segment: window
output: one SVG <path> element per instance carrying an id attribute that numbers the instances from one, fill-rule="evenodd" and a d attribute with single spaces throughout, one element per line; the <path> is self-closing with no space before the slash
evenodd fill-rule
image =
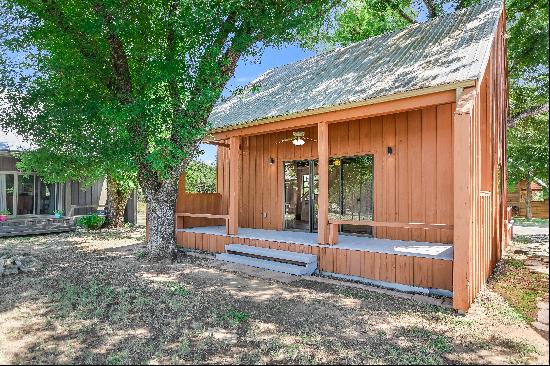
<path id="1" fill-rule="evenodd" d="M 14 214 L 14 174 L 6 174 L 0 173 L 0 211 L 8 210 L 12 214 Z"/>
<path id="2" fill-rule="evenodd" d="M 334 219 L 353 220 L 373 220 L 374 216 L 373 212 L 374 208 L 374 155 L 365 155 L 365 156 L 334 158 L 329 161 L 329 217 Z M 348 225 L 341 225 L 342 232 L 372 235 L 372 229 L 370 226 Z"/>

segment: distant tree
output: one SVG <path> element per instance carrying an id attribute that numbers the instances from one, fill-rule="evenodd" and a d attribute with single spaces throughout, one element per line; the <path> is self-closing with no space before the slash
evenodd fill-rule
<path id="1" fill-rule="evenodd" d="M 216 183 L 217 176 L 216 173 L 216 166 L 214 165 L 195 160 L 190 162 L 186 170 L 186 192 L 203 193 L 215 193 L 217 188 Z"/>
<path id="2" fill-rule="evenodd" d="M 542 188 L 546 196 L 548 195 L 549 173 L 548 169 L 549 153 L 549 121 L 547 116 L 541 115 L 528 117 L 517 121 L 514 127 L 508 129 L 508 182 L 510 187 L 516 187 L 519 182 L 526 181 L 527 185 L 527 189 L 525 197 L 526 211 L 526 219 L 532 219 L 532 198 L 531 183 L 540 180 L 547 186 Z"/>
<path id="3" fill-rule="evenodd" d="M 339 1 L 335 0 L 271 0 L 253 1 L 231 0 L 145 0 L 134 1 L 80 0 L 69 1 L 47 0 L 0 0 L 0 57 L 24 51 L 28 56 L 11 65 L 4 85 L 10 86 L 9 95 L 17 113 L 0 116 L 0 125 L 12 127 L 20 134 L 28 134 L 41 145 L 55 146 L 70 157 L 73 149 L 86 150 L 78 156 L 95 156 L 101 161 L 128 162 L 134 168 L 147 202 L 149 231 L 148 247 L 151 258 L 166 258 L 175 255 L 175 208 L 178 178 L 197 155 L 199 144 L 209 129 L 208 116 L 234 72 L 240 57 L 255 57 L 266 47 L 292 42 L 323 19 Z M 39 126 L 42 134 L 33 132 Z"/>

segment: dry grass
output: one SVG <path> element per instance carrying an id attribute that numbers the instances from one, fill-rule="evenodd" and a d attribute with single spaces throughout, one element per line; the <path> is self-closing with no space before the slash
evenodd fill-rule
<path id="1" fill-rule="evenodd" d="M 549 279 L 548 275 L 531 271 L 526 267 L 522 261 L 511 258 L 507 258 L 501 262 L 499 267 L 496 272 L 492 286 L 495 291 L 503 296 L 511 305 L 523 318 L 526 322 L 531 322 L 535 320 L 538 309 L 536 305 L 540 301 L 548 302 L 549 292 Z"/>
<path id="2" fill-rule="evenodd" d="M 547 342 L 529 327 L 497 293 L 484 291 L 468 316 L 460 316 L 451 311 L 385 295 L 301 280 L 288 284 L 224 270 L 216 261 L 186 257 L 173 264 L 162 263 L 152 264 L 143 260 L 143 230 L 118 232 L 76 233 L 0 240 L 0 252 L 31 253 L 43 264 L 35 273 L 0 278 L 0 325 L 0 363 L 96 363 L 100 364 L 171 363 L 248 364 L 252 363 L 305 364 L 319 363 L 342 364 L 426 364 L 547 362 Z"/>

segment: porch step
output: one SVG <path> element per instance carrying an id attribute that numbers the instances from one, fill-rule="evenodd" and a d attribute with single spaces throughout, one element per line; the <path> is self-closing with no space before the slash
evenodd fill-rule
<path id="1" fill-rule="evenodd" d="M 317 257 L 314 255 L 278 250 L 262 248 L 238 244 L 230 244 L 225 246 L 226 253 L 216 255 L 216 259 L 224 261 L 242 264 L 274 271 L 296 275 L 311 275 L 317 268 Z"/>

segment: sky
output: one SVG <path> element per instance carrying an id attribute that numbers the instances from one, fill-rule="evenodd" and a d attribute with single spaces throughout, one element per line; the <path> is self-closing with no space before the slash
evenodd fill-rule
<path id="1" fill-rule="evenodd" d="M 245 59 L 241 59 L 238 64 L 233 77 L 229 82 L 223 94 L 225 94 L 239 87 L 246 85 L 268 70 L 280 66 L 313 56 L 315 52 L 303 49 L 295 45 L 289 45 L 279 48 L 269 48 L 265 49 L 261 57 L 256 60 Z M 216 147 L 212 145 L 202 144 L 201 147 L 204 152 L 198 159 L 202 161 L 211 164 L 215 162 Z"/>

